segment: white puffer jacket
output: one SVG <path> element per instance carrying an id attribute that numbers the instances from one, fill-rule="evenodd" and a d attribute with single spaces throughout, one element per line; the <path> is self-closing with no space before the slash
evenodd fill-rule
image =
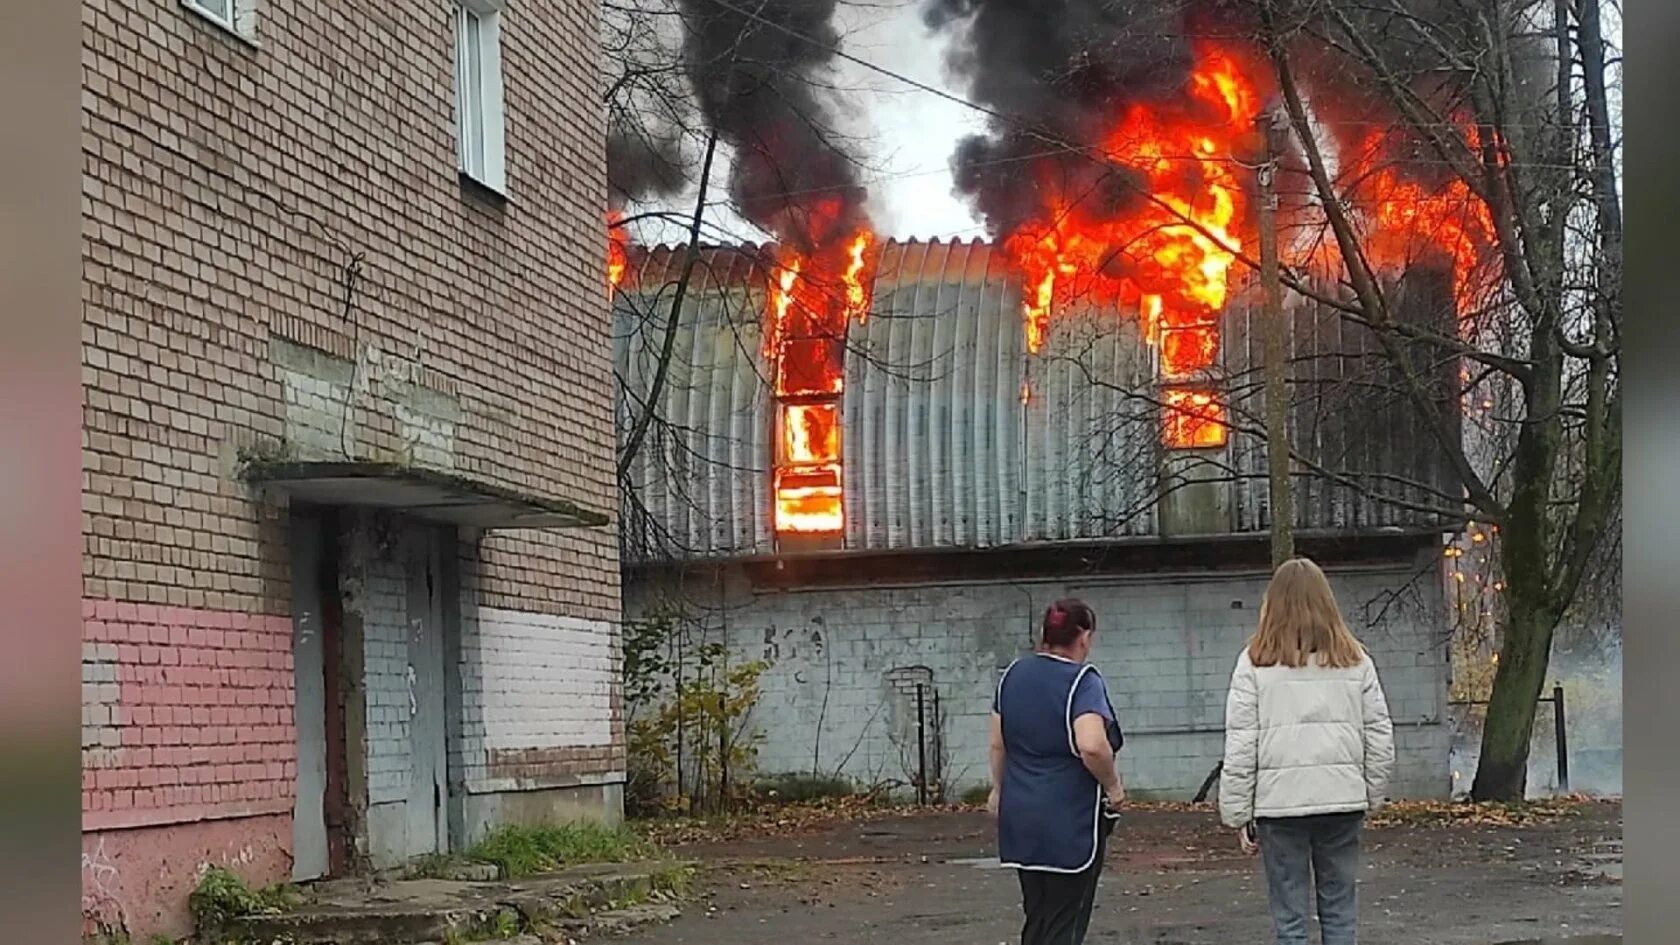
<path id="1" fill-rule="evenodd" d="M 1257 818 L 1275 818 L 1372 810 L 1382 805 L 1395 758 L 1392 722 L 1374 664 L 1367 655 L 1358 665 L 1344 669 L 1312 664 L 1297 669 L 1285 666 L 1255 667 L 1245 646 L 1234 669 L 1227 703 L 1224 763 L 1220 777 L 1219 802 L 1223 823 L 1238 828 Z"/>

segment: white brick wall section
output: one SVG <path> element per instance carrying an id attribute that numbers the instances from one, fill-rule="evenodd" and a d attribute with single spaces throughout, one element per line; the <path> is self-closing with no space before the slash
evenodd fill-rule
<path id="1" fill-rule="evenodd" d="M 410 713 L 408 673 L 407 583 L 401 561 L 370 554 L 365 561 L 361 599 L 357 605 L 363 620 L 369 803 L 407 802 L 412 761 L 409 735 Z"/>
<path id="2" fill-rule="evenodd" d="M 612 742 L 611 694 L 618 669 L 613 653 L 610 623 L 496 608 L 478 608 L 473 638 L 462 642 L 478 651 L 465 660 L 463 731 L 479 736 L 483 750 L 504 749 L 607 746 Z"/>

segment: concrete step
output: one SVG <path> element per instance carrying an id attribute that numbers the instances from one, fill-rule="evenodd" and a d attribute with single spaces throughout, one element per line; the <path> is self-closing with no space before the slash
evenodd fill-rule
<path id="1" fill-rule="evenodd" d="M 306 903 L 282 914 L 244 917 L 227 929 L 225 937 L 251 943 L 285 942 L 289 945 L 396 945 L 491 938 L 552 930 L 591 931 L 605 917 L 668 895 L 690 865 L 672 862 L 580 866 L 520 881 L 479 882 L 438 879 L 383 881 L 334 881 L 309 889 Z"/>

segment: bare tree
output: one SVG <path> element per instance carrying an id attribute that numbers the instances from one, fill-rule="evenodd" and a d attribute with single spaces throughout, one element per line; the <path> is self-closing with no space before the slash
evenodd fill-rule
<path id="1" fill-rule="evenodd" d="M 1486 393 L 1485 431 L 1464 435 L 1433 419 L 1434 443 L 1453 465 L 1474 515 L 1497 530 L 1501 584 L 1500 644 L 1472 797 L 1505 800 L 1522 798 L 1533 724 L 1557 626 L 1577 603 L 1587 573 L 1601 566 L 1620 510 L 1621 394 L 1619 382 L 1622 228 L 1617 165 L 1619 133 L 1609 105 L 1620 61 L 1603 35 L 1603 0 L 1489 0 L 1481 3 L 1384 1 L 1358 6 L 1259 0 L 1254 6 L 1320 212 L 1347 272 L 1348 297 L 1336 301 L 1343 315 L 1370 331 L 1423 416 L 1438 417 L 1423 376 L 1431 360 L 1458 360 Z M 1403 323 L 1381 277 L 1375 251 L 1355 215 L 1357 182 L 1339 175 L 1318 133 L 1310 90 L 1328 68 L 1354 76 L 1395 118 L 1392 130 L 1414 144 L 1419 163 L 1438 169 L 1435 187 L 1461 186 L 1490 219 L 1499 280 L 1469 330 L 1437 335 Z"/>

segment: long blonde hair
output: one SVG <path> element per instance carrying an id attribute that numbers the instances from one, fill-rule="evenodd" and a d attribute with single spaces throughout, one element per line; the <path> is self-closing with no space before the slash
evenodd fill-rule
<path id="1" fill-rule="evenodd" d="M 1248 643 L 1249 660 L 1256 666 L 1284 665 L 1290 667 L 1302 667 L 1316 653 L 1321 665 L 1342 668 L 1357 666 L 1365 655 L 1363 646 L 1346 626 L 1327 578 L 1318 565 L 1309 559 L 1299 557 L 1284 562 L 1276 571 L 1267 588 L 1261 605 L 1258 629 Z"/>

